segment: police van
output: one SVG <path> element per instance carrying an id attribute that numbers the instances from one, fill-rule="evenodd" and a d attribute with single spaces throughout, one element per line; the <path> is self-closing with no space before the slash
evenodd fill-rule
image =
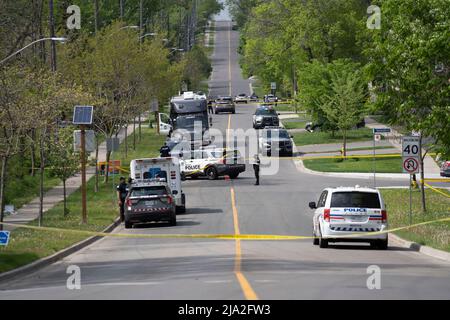
<path id="1" fill-rule="evenodd" d="M 150 179 L 154 179 L 161 178 L 166 180 L 173 196 L 176 207 L 177 213 L 184 213 L 186 210 L 186 200 L 185 195 L 182 190 L 180 164 L 177 158 L 165 157 L 161 158 L 155 158 L 135 159 L 130 162 L 130 176 L 133 180 Z"/>
<path id="2" fill-rule="evenodd" d="M 184 178 L 189 177 L 194 179 L 200 176 L 205 176 L 212 180 L 218 179 L 218 177 L 227 175 L 232 179 L 238 178 L 239 174 L 245 171 L 245 165 L 238 150 L 233 150 L 221 148 L 206 148 L 192 151 L 184 152 L 180 155 L 180 168 L 183 180 Z"/>
<path id="3" fill-rule="evenodd" d="M 387 212 L 383 199 L 379 190 L 370 188 L 355 187 L 326 188 L 320 196 L 318 202 L 310 202 L 309 207 L 316 210 L 313 219 L 313 241 L 315 245 L 320 245 L 321 248 L 326 248 L 330 242 L 369 242 L 372 248 L 387 249 L 388 245 L 388 233 L 381 233 L 388 229 Z"/>

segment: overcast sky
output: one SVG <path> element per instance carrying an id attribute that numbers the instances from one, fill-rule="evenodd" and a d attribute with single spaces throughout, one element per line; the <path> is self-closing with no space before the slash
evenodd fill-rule
<path id="1" fill-rule="evenodd" d="M 224 4 L 225 8 L 225 9 L 220 12 L 222 13 L 220 13 L 214 17 L 214 20 L 219 21 L 230 21 L 232 20 L 229 13 L 228 8 L 225 3 L 225 0 L 220 0 L 220 2 Z"/>

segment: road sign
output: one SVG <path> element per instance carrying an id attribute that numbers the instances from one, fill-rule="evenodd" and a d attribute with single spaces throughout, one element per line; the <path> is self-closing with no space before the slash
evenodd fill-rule
<path id="1" fill-rule="evenodd" d="M 92 124 L 93 116 L 93 106 L 76 106 L 74 107 L 73 120 L 73 124 L 78 125 L 88 125 Z"/>
<path id="2" fill-rule="evenodd" d="M 277 88 L 276 82 L 271 82 L 271 90 L 276 90 Z"/>
<path id="3" fill-rule="evenodd" d="M 373 128 L 373 134 L 382 133 L 390 133 L 391 131 L 391 129 L 389 128 Z"/>
<path id="4" fill-rule="evenodd" d="M 119 138 L 114 137 L 112 138 L 107 138 L 106 140 L 107 148 L 107 152 L 115 152 L 119 150 L 120 146 L 120 142 Z"/>
<path id="5" fill-rule="evenodd" d="M 377 141 L 377 142 L 381 140 L 381 135 L 379 134 L 375 134 L 374 136 L 374 140 Z"/>
<path id="6" fill-rule="evenodd" d="M 10 232 L 8 231 L 0 231 L 0 246 L 7 246 L 9 242 L 10 234 Z"/>
<path id="7" fill-rule="evenodd" d="M 87 152 L 91 152 L 95 151 L 96 147 L 96 141 L 95 132 L 92 130 L 86 130 L 85 133 L 85 147 Z M 75 130 L 74 133 L 74 151 L 76 152 L 80 151 L 81 147 L 81 130 Z"/>
<path id="8" fill-rule="evenodd" d="M 405 158 L 411 158 L 409 157 L 419 158 L 420 156 L 420 137 L 414 136 L 404 136 L 402 140 L 402 157 Z"/>
<path id="9" fill-rule="evenodd" d="M 159 110 L 159 106 L 158 99 L 154 98 L 156 99 L 152 99 L 150 105 L 150 111 L 153 112 L 158 112 Z"/>
<path id="10" fill-rule="evenodd" d="M 413 157 L 408 157 L 410 158 L 405 158 L 403 161 L 403 172 L 405 173 L 414 174 L 419 173 L 419 161 L 418 159 Z"/>

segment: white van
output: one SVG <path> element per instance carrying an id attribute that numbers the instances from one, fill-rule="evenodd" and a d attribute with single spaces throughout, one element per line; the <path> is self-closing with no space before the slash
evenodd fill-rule
<path id="1" fill-rule="evenodd" d="M 130 162 L 130 177 L 134 180 L 139 180 L 154 179 L 158 178 L 166 180 L 171 190 L 176 205 L 177 213 L 184 213 L 186 209 L 186 202 L 185 195 L 182 191 L 180 165 L 178 159 L 167 157 L 162 158 L 155 158 L 135 159 Z"/>

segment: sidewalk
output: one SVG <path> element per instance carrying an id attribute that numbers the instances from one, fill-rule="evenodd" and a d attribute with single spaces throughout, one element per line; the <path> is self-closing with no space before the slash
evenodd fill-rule
<path id="1" fill-rule="evenodd" d="M 5 216 L 4 222 L 9 223 L 25 224 L 38 218 L 39 214 L 39 207 L 40 201 L 39 196 L 32 200 L 32 201 L 18 209 L 16 213 L 11 215 Z M 51 189 L 44 194 L 43 209 L 44 214 L 50 209 L 59 203 L 63 201 L 63 184 L 62 183 Z M 66 181 L 66 193 L 67 197 L 81 187 L 81 174 L 79 173 Z M 106 141 L 99 145 L 99 161 L 105 161 L 106 157 Z M 91 167 L 87 167 L 86 180 L 88 180 L 95 175 L 95 168 Z M 125 130 L 123 127 L 118 136 L 121 143 L 125 137 Z M 133 125 L 129 125 L 127 131 L 128 136 L 133 133 Z M 15 227 L 4 226 L 4 230 L 12 231 Z M 90 154 L 91 157 L 95 158 L 95 151 Z M 141 122 L 145 125 L 144 117 Z M 136 124 L 136 130 L 138 127 Z"/>

